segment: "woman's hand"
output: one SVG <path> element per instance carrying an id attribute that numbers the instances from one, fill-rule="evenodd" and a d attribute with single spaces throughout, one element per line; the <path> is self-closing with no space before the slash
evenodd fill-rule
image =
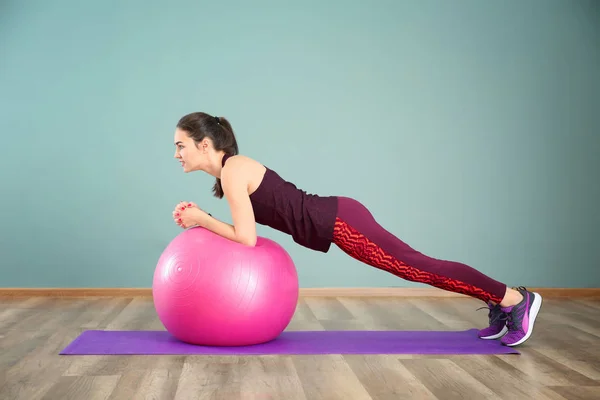
<path id="1" fill-rule="evenodd" d="M 173 212 L 173 217 L 175 222 L 181 227 L 185 229 L 194 226 L 203 226 L 204 222 L 211 216 L 202 210 L 195 204 L 191 202 L 180 202 L 177 206 Z"/>

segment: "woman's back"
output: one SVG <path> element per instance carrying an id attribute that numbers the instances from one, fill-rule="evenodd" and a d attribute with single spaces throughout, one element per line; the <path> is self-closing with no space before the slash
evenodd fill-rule
<path id="1" fill-rule="evenodd" d="M 296 243 L 318 251 L 327 252 L 331 244 L 337 209 L 337 197 L 331 196 L 320 196 L 313 194 L 309 194 L 298 188 L 292 183 L 285 180 L 274 171 L 256 161 L 244 156 L 232 156 L 235 157 L 243 157 L 244 169 L 248 174 L 248 193 L 252 204 L 256 222 L 291 235 Z M 221 161 L 223 167 L 231 156 L 226 154 Z"/>

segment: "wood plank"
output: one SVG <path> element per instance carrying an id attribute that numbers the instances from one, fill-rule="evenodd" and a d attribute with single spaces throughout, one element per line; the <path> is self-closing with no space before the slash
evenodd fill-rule
<path id="1" fill-rule="evenodd" d="M 487 386 L 475 378 L 450 359 L 404 359 L 399 361 L 418 379 L 422 382 L 425 387 L 438 398 L 446 400 L 481 399 L 499 400 L 503 398 L 496 394 Z"/>
<path id="2" fill-rule="evenodd" d="M 76 377 L 68 376 L 60 378 L 41 399 L 44 400 L 53 400 L 57 399 L 66 400 L 77 400 L 81 399 L 92 400 L 104 400 L 108 398 L 116 386 L 121 376 L 80 376 Z"/>
<path id="3" fill-rule="evenodd" d="M 232 400 L 242 398 L 242 386 L 238 367 L 239 361 L 239 357 L 231 356 L 226 357 L 208 356 L 190 356 L 185 359 L 183 367 L 181 371 L 175 395 L 173 400 L 185 400 L 192 399 L 203 400 L 207 399 L 216 400 Z"/>
<path id="4" fill-rule="evenodd" d="M 432 400 L 437 398 L 426 386 L 423 381 L 419 379 L 404 366 L 395 355 L 346 355 L 344 358 L 357 377 L 371 397 L 375 400 L 400 400 L 404 399 L 409 400 L 417 399 L 422 400 Z"/>
<path id="5" fill-rule="evenodd" d="M 565 387 L 567 386 L 551 386 L 547 388 L 559 394 L 566 399 L 571 400 L 596 400 L 600 399 L 600 386 L 593 386 L 589 387 L 585 386 L 581 386 L 577 387 L 573 386 Z"/>
<path id="6" fill-rule="evenodd" d="M 238 371 L 241 383 L 241 398 L 246 399 L 282 399 L 307 400 L 301 381 L 291 357 L 289 356 L 262 356 L 258 357 L 243 357 L 239 358 Z"/>
<path id="7" fill-rule="evenodd" d="M 372 398 L 362 383 L 350 367 L 343 356 L 339 355 L 321 355 L 317 356 L 309 355 L 303 355 L 301 356 L 294 356 L 292 359 L 303 387 L 304 393 L 307 399 L 314 400 L 320 400 L 324 399 L 331 400 L 371 400 Z"/>
<path id="8" fill-rule="evenodd" d="M 553 394 L 548 395 L 548 391 L 541 385 L 532 385 L 527 376 L 512 364 L 519 362 L 518 356 L 510 358 L 503 359 L 493 356 L 482 356 L 470 357 L 464 356 L 462 357 L 452 357 L 453 362 L 477 380 L 489 388 L 502 399 L 524 399 L 551 400 L 557 397 Z"/>

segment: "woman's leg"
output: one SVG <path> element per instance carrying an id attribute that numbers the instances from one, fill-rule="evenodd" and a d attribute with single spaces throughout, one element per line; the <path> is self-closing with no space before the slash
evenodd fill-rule
<path id="1" fill-rule="evenodd" d="M 526 291 L 523 287 L 517 291 L 469 266 L 462 263 L 437 259 L 427 256 L 417 251 L 383 228 L 374 218 L 368 209 L 358 201 L 345 197 L 338 197 L 338 211 L 334 231 L 333 241 L 340 249 L 354 258 L 376 268 L 389 272 L 406 280 L 423 283 L 445 290 L 468 295 L 488 303 L 496 303 L 503 307 L 502 311 L 507 315 L 506 319 L 512 324 L 510 313 L 518 309 L 514 317 L 521 320 L 526 313 L 525 327 L 519 326 L 524 336 L 529 337 L 533 322 L 541 304 L 541 298 L 538 294 Z M 513 337 L 514 343 L 522 339 Z"/>
<path id="2" fill-rule="evenodd" d="M 356 200 L 340 196 L 338 200 L 338 215 L 334 231 L 334 243 L 341 249 L 352 257 L 372 266 L 389 272 L 406 280 L 428 284 L 449 291 L 465 294 L 482 300 L 486 302 L 490 301 L 500 303 L 506 294 L 507 286 L 462 263 L 437 259 L 425 255 L 415 250 L 382 227 L 374 218 L 367 208 Z"/>

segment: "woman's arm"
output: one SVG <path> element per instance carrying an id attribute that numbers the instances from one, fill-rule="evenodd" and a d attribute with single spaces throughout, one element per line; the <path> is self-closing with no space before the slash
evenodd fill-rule
<path id="1" fill-rule="evenodd" d="M 211 216 L 205 216 L 201 224 L 199 225 L 217 234 L 230 240 L 242 243 L 237 237 L 234 226 L 219 220 Z"/>
<path id="2" fill-rule="evenodd" d="M 257 243 L 256 223 L 252 206 L 247 189 L 248 185 L 248 181 L 247 168 L 244 167 L 244 159 L 240 160 L 232 157 L 227 163 L 227 167 L 222 169 L 221 180 L 222 189 L 229 205 L 233 221 L 233 225 L 228 224 L 211 217 L 207 217 L 203 222 L 202 226 L 207 229 L 221 236 L 248 246 L 253 246 Z"/>

